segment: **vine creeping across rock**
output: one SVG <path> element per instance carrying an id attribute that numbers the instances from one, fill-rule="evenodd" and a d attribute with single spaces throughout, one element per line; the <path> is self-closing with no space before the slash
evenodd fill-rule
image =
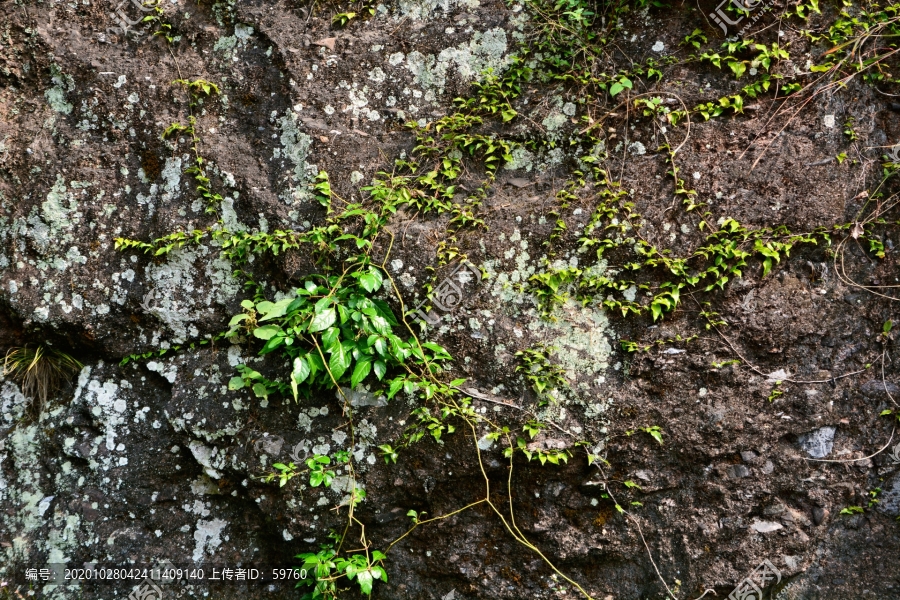
<path id="1" fill-rule="evenodd" d="M 396 239 L 387 226 L 398 211 L 447 217 L 446 236 L 438 246 L 437 266 L 462 257 L 459 236 L 487 230 L 489 219 L 483 208 L 501 168 L 512 163 L 517 152 L 542 153 L 561 147 L 570 152 L 566 179 L 543 217 L 551 223 L 540 268 L 514 290 L 534 298 L 546 319 L 554 319 L 569 300 L 607 309 L 627 320 L 660 321 L 680 310 L 686 296 L 698 307 L 698 330 L 720 332 L 727 324 L 710 305 L 716 294 L 754 267 L 763 279 L 800 247 L 825 247 L 838 267 L 847 243 L 865 242 L 874 258 L 884 258 L 883 232 L 896 208 L 896 194 L 887 191 L 900 166 L 887 159 L 881 181 L 852 223 L 827 223 L 798 234 L 782 224 L 752 228 L 726 215 L 716 215 L 680 175 L 679 152 L 689 138 L 692 116 L 706 120 L 745 113 L 748 101 L 789 99 L 798 104 L 817 82 L 787 81 L 772 70 L 792 55 L 778 42 L 727 41 L 717 50 L 698 28 L 684 38 L 684 46 L 701 52 L 612 69 L 606 55 L 626 13 L 649 6 L 597 5 L 578 0 L 553 4 L 535 0 L 526 4 L 533 22 L 526 39 L 503 73 L 485 71 L 466 96 L 455 99 L 456 112 L 432 121 L 406 123 L 416 142 L 410 153 L 362 189 L 364 201 L 347 201 L 332 191 L 328 174 L 321 170 L 310 191 L 324 209 L 323 223 L 305 231 L 231 232 L 221 219 L 205 229 L 175 232 L 150 242 L 117 238 L 116 248 L 160 256 L 189 245 L 208 244 L 239 267 L 235 274 L 252 294 L 216 339 L 257 346 L 281 366 L 280 376 L 270 379 L 248 365 L 239 364 L 228 388 L 249 389 L 263 401 L 276 394 L 295 401 L 328 391 L 338 392 L 349 437 L 354 440 L 354 396 L 366 394 L 392 400 L 401 391 L 418 399 L 409 426 L 398 442 L 379 446 L 386 464 L 396 463 L 401 450 L 430 436 L 435 442 L 454 432 L 469 436 L 485 484 L 483 497 L 445 514 L 429 517 L 410 509 L 411 528 L 393 541 L 373 542 L 354 512 L 361 501 L 374 501 L 359 484 L 352 453 L 315 454 L 300 463 L 276 463 L 260 479 L 283 487 L 300 475 L 313 487 L 333 485 L 339 464 L 351 478 L 339 508 L 346 513 L 345 525 L 320 552 L 300 554 L 313 598 L 338 598 L 342 579 L 354 581 L 365 595 L 388 576 L 383 566 L 394 546 L 417 528 L 484 504 L 514 540 L 534 553 L 586 598 L 592 597 L 577 575 L 566 575 L 517 526 L 512 484 L 516 456 L 551 464 L 565 463 L 578 448 L 599 471 L 607 500 L 635 525 L 646 545 L 636 512 L 642 503 L 615 499 L 641 489 L 635 482 L 606 478 L 603 458 L 592 451 L 598 441 L 582 439 L 537 414 L 567 392 L 564 368 L 551 362 L 552 348 L 536 346 L 517 351 L 521 372 L 540 400 L 534 411 L 522 410 L 527 420 L 504 422 L 475 411 L 460 379 L 450 380 L 444 368 L 453 360 L 447 350 L 412 327 L 401 291 L 387 268 Z M 648 126 L 673 184 L 672 208 L 704 238 L 692 250 L 679 252 L 652 240 L 634 192 L 624 189 L 614 170 L 629 159 L 628 131 L 637 123 Z M 883 72 L 895 50 L 856 62 L 871 32 L 896 31 L 896 5 L 852 18 L 844 9 L 829 30 L 803 31 L 814 42 L 826 37 L 832 45 L 809 69 L 844 85 L 859 72 L 870 83 L 894 83 L 893 76 Z M 666 85 L 666 69 L 692 64 L 756 78 L 735 94 L 689 106 Z M 578 101 L 577 127 L 565 135 L 540 135 L 526 122 L 525 94 L 545 86 L 558 86 Z M 318 271 L 276 299 L 253 280 L 251 257 L 301 252 L 314 257 Z M 162 136 L 189 135 L 196 162 L 189 170 L 212 215 L 223 198 L 214 192 L 198 148 L 200 142 L 193 113 L 187 123 L 171 125 Z M 505 503 L 497 502 L 481 455 L 484 441 L 502 444 L 509 465 Z M 699 333 L 645 343 L 622 339 L 622 348 L 629 353 L 696 340 Z M 569 437 L 565 448 L 541 448 L 529 442 L 552 425 Z M 220 92 L 215 83 L 178 80 L 189 92 L 191 106 Z M 587 225 L 572 233 L 565 220 L 575 204 L 593 207 Z M 814 1 L 782 15 L 804 24 L 820 8 Z M 557 250 L 573 244 L 582 258 L 578 266 L 555 259 Z M 642 431 L 662 445 L 663 429 L 647 424 L 625 432 Z M 335 23 L 348 26 L 357 13 L 348 10 L 335 15 Z M 670 598 L 678 598 L 678 581 L 671 587 L 656 570 Z M 624 131 L 625 140 L 616 141 L 609 131 Z M 434 291 L 433 280 L 423 286 L 426 297 Z M 735 361 L 757 370 L 739 354 Z M 777 382 L 768 400 L 778 398 Z"/>

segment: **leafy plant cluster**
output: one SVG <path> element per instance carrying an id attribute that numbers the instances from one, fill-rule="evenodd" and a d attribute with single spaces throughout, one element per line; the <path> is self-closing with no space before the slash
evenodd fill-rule
<path id="1" fill-rule="evenodd" d="M 152 35 L 161 37 L 171 44 L 176 41 L 172 25 L 164 20 L 165 14 L 162 5 L 162 0 L 143 0 L 142 5 L 150 11 L 150 14 L 146 15 L 141 19 L 141 23 L 149 24 L 151 29 L 154 29 Z"/>
<path id="2" fill-rule="evenodd" d="M 245 310 L 231 319 L 226 337 L 247 334 L 265 342 L 258 354 L 265 355 L 274 352 L 292 365 L 286 382 L 257 382 L 252 387 L 259 397 L 289 388 L 296 402 L 301 387 L 307 394 L 316 389 L 328 389 L 349 386 L 353 390 L 372 374 L 378 382 L 385 381 L 387 373 L 402 372 L 389 382 L 387 394 L 390 399 L 408 382 L 417 382 L 420 378 L 412 367 L 438 373 L 442 362 L 451 358 L 443 348 L 431 342 L 420 343 L 413 337 L 401 337 L 399 324 L 389 304 L 372 296 L 381 289 L 384 281 L 381 270 L 370 262 L 367 255 L 361 255 L 358 262 L 349 262 L 341 273 L 309 279 L 285 298 L 276 302 L 243 300 L 242 305 Z M 232 379 L 230 388 L 239 390 L 258 378 L 254 370 Z"/>
<path id="3" fill-rule="evenodd" d="M 667 344 L 673 344 L 677 343 L 686 344 L 698 338 L 698 335 L 684 337 L 678 334 L 673 338 L 666 338 L 656 340 L 649 344 L 642 344 L 637 342 L 623 339 L 619 341 L 623 350 L 630 353 L 642 352 L 646 352 L 655 346 L 661 347 Z"/>
<path id="4" fill-rule="evenodd" d="M 897 38 L 900 34 L 900 4 L 894 3 L 883 5 L 873 2 L 862 2 L 858 7 L 846 0 L 836 19 L 825 28 L 803 30 L 803 34 L 813 43 L 826 42 L 832 47 L 822 55 L 822 61 L 810 67 L 813 73 L 831 73 L 834 79 L 841 79 L 844 84 L 855 75 L 862 73 L 864 82 L 871 84 L 898 83 L 896 54 L 898 47 Z"/>
<path id="5" fill-rule="evenodd" d="M 720 69 L 728 68 L 737 80 L 749 71 L 754 80 L 744 86 L 738 94 L 720 97 L 717 101 L 701 103 L 694 107 L 693 112 L 702 116 L 704 120 L 721 116 L 729 109 L 735 114 L 743 113 L 745 98 L 755 99 L 773 89 L 786 96 L 802 88 L 798 82 L 783 83 L 784 76 L 776 73 L 770 73 L 770 67 L 780 60 L 790 60 L 790 55 L 787 50 L 774 43 L 769 46 L 747 40 L 727 40 L 721 45 L 722 55 L 718 52 L 705 51 L 688 59 L 710 64 Z M 706 37 L 697 30 L 685 38 L 685 43 L 699 48 L 699 39 L 706 43 Z M 742 59 L 741 55 L 751 55 Z"/>
<path id="6" fill-rule="evenodd" d="M 147 351 L 142 353 L 135 353 L 127 355 L 119 362 L 120 366 L 124 366 L 131 362 L 138 360 L 144 360 L 152 358 L 161 358 L 171 352 L 174 353 L 185 349 L 192 350 L 212 343 L 215 339 L 201 339 L 185 344 L 176 344 L 169 347 L 151 351 Z"/>
<path id="7" fill-rule="evenodd" d="M 337 585 L 339 580 L 345 577 L 350 581 L 356 580 L 362 593 L 370 595 L 376 580 L 387 582 L 387 573 L 381 565 L 386 558 L 385 554 L 376 550 L 369 552 L 354 554 L 347 557 L 340 557 L 332 544 L 326 544 L 318 553 L 304 553 L 297 556 L 304 561 L 301 568 L 315 576 L 304 581 L 313 587 L 310 598 L 337 598 L 338 590 Z"/>
<path id="8" fill-rule="evenodd" d="M 520 363 L 516 368 L 517 372 L 522 372 L 540 401 L 540 405 L 544 405 L 553 399 L 553 392 L 559 390 L 566 390 L 569 386 L 564 370 L 558 365 L 552 362 L 548 356 L 556 349 L 542 344 L 537 345 L 515 353 Z"/>
<path id="9" fill-rule="evenodd" d="M 340 7 L 338 12 L 333 15 L 331 21 L 333 26 L 337 28 L 343 28 L 356 18 L 363 19 L 374 16 L 376 12 L 376 4 L 370 0 L 357 0 L 348 4 L 350 5 Z"/>
<path id="10" fill-rule="evenodd" d="M 685 289 L 709 292 L 717 288 L 722 289 L 732 279 L 742 277 L 749 260 L 758 259 L 763 277 L 797 245 L 831 241 L 830 233 L 845 227 L 818 228 L 809 233 L 795 234 L 783 226 L 748 229 L 733 219 L 723 219 L 714 231 L 706 236 L 704 243 L 687 256 L 677 258 L 667 249 L 660 249 L 640 234 L 644 224 L 627 195 L 602 167 L 591 165 L 593 185 L 597 205 L 578 241 L 583 251 L 592 250 L 596 261 L 613 260 L 617 266 L 600 275 L 591 265 L 584 268 L 547 266 L 528 280 L 526 289 L 537 297 L 545 315 L 551 315 L 555 307 L 572 297 L 585 305 L 595 302 L 611 310 L 621 312 L 623 316 L 649 314 L 654 321 L 675 310 Z M 683 196 L 687 211 L 703 206 L 693 200 L 695 192 L 684 188 L 684 181 L 678 177 L 678 169 L 674 167 L 669 172 L 676 184 L 676 196 Z M 631 275 L 643 269 L 653 272 L 658 283 L 616 277 L 625 273 Z M 701 230 L 713 227 L 706 219 L 711 213 L 705 212 L 699 226 Z M 643 295 L 642 301 L 627 299 L 626 293 Z M 594 162 L 596 157 L 588 156 L 581 161 Z"/>
<path id="11" fill-rule="evenodd" d="M 390 399 L 402 391 L 421 403 L 411 414 L 413 421 L 396 448 L 388 444 L 380 447 L 386 461 L 395 462 L 398 451 L 428 436 L 437 442 L 456 431 L 460 422 L 473 433 L 484 425 L 504 436 L 510 461 L 519 451 L 530 459 L 554 463 L 569 459 L 567 450 L 534 450 L 512 438 L 508 430 L 478 414 L 457 389 L 464 380 L 442 381 L 443 366 L 451 357 L 439 344 L 420 340 L 405 320 L 403 301 L 384 266 L 394 239 L 384 226 L 399 207 L 438 212 L 453 211 L 454 183 L 461 175 L 463 155 L 482 162 L 489 184 L 497 167 L 509 158 L 510 145 L 491 136 L 463 130 L 483 117 L 476 113 L 492 114 L 490 108 L 479 106 L 466 115 L 456 115 L 426 127 L 413 126 L 419 141 L 414 156 L 424 167 L 410 160 L 397 162 L 402 174 L 383 174 L 367 189 L 367 199 L 356 203 L 343 201 L 332 192 L 326 173 L 320 173 L 313 190 L 326 212 L 324 223 L 305 232 L 278 230 L 268 233 L 229 232 L 220 219 L 205 229 L 173 232 L 150 242 L 117 238 L 116 248 L 161 256 L 189 245 L 212 244 L 237 267 L 234 273 L 255 295 L 242 301 L 242 311 L 231 319 L 227 330 L 216 336 L 258 345 L 260 355 L 273 357 L 267 365 L 283 365 L 275 372 L 239 364 L 229 386 L 232 390 L 247 389 L 264 400 L 275 394 L 298 399 L 326 390 L 339 390 L 353 441 L 353 409 L 346 392 L 362 385 Z M 312 597 L 335 598 L 341 578 L 356 582 L 363 593 L 371 593 L 373 581 L 387 578 L 381 564 L 386 554 L 373 549 L 353 511 L 366 494 L 358 485 L 351 453 L 333 457 L 347 471 L 352 491 L 346 503 L 347 529 L 320 552 L 299 556 L 317 576 L 304 582 L 312 587 Z M 250 273 L 250 257 L 299 250 L 314 256 L 320 271 L 278 297 L 268 297 Z M 262 479 L 285 488 L 296 476 L 303 475 L 311 487 L 330 486 L 335 478 L 331 457 L 318 455 L 307 458 L 302 465 L 277 462 Z M 360 549 L 346 552 L 343 547 L 351 527 L 360 533 Z M 190 134 L 196 148 L 198 135 L 191 124 L 171 130 Z M 525 546 L 537 550 L 515 527 L 510 532 Z M 487 494 L 484 499 L 508 524 L 514 517 L 502 514 Z M 192 93 L 207 94 L 202 84 L 186 85 Z M 388 301 L 378 297 L 386 293 L 400 309 L 399 317 Z M 445 245 L 445 256 L 451 258 L 459 251 Z M 197 191 L 206 198 L 208 180 Z M 211 191 L 210 206 L 215 206 L 219 198 Z M 536 421 L 527 426 L 532 432 L 541 426 Z M 444 156 L 455 151 L 461 156 Z"/>
<path id="12" fill-rule="evenodd" d="M 600 2 L 589 0 L 528 0 L 526 6 L 533 16 L 533 31 L 520 55 L 522 60 L 538 62 L 540 66 L 535 70 L 538 80 L 545 83 L 573 84 L 581 89 L 578 96 L 582 104 L 606 96 L 614 97 L 626 89 L 631 89 L 636 77 L 661 78 L 660 62 L 668 62 L 674 59 L 648 59 L 643 63 L 607 74 L 607 57 L 604 52 L 622 27 L 622 18 L 629 12 L 652 5 L 658 7 L 664 4 L 655 0 L 634 2 Z"/>

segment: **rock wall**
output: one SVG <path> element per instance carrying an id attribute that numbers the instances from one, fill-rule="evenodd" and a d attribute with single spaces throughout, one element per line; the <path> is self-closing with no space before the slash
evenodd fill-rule
<path id="1" fill-rule="evenodd" d="M 599 49 L 586 79 L 540 76 L 547 64 L 546 23 L 566 6 L 479 0 L 314 6 L 291 1 L 121 3 L 0 0 L 0 345 L 4 350 L 41 344 L 67 352 L 85 364 L 40 407 L 23 394 L 22 381 L 7 371 L 0 386 L 0 597 L 74 598 L 177 597 L 300 598 L 293 581 L 208 581 L 212 568 L 291 568 L 342 532 L 358 488 L 365 490 L 343 549 L 387 550 L 373 598 L 688 598 L 729 596 L 766 560 L 778 573 L 760 584 L 781 598 L 899 598 L 900 488 L 898 410 L 895 334 L 883 325 L 896 316 L 896 161 L 889 152 L 900 139 L 892 79 L 827 85 L 845 65 L 818 76 L 829 47 L 801 35 L 802 27 L 825 32 L 839 17 L 839 5 L 791 19 L 773 2 L 744 35 L 791 52 L 762 67 L 756 47 L 724 51 L 713 7 L 591 4 L 590 27 L 560 34 Z M 462 165 L 445 210 L 428 205 L 447 189 L 429 188 L 391 214 L 372 253 L 387 282 L 377 294 L 398 315 L 422 305 L 427 327 L 413 329 L 454 356 L 441 375 L 473 413 L 389 456 L 428 401 L 413 388 L 383 399 L 384 383 L 370 376 L 356 390 L 318 388 L 300 399 L 243 384 L 237 367 L 244 365 L 274 379 L 285 364 L 252 335 L 221 337 L 246 300 L 283 300 L 332 263 L 313 246 L 234 254 L 228 240 L 308 233 L 333 222 L 320 201 L 323 171 L 329 177 L 332 211 L 376 201 L 371 181 L 406 174 L 404 160 L 446 169 L 450 158 Z M 634 275 L 618 253 L 652 247 L 691 259 L 685 278 L 706 269 L 698 252 L 729 219 L 761 234 L 734 245 L 749 252 L 723 282 L 716 277 L 663 297 L 675 270 L 662 261 Z M 27 569 L 168 565 L 206 571 L 206 579 L 61 584 L 26 580 Z M 476 84 L 525 68 L 534 71 L 473 129 L 433 129 L 482 90 Z M 483 149 L 442 156 L 421 151 L 423 136 L 439 140 L 449 131 L 509 142 L 492 168 Z M 304 465 L 313 456 L 332 456 L 330 485 L 313 485 L 305 471 L 279 487 L 275 463 Z M 453 276 L 458 297 L 427 314 L 429 293 Z M 597 205 L 612 197 L 634 204 L 599 227 Z M 703 119 L 702 103 L 738 95 L 744 103 Z M 152 242 L 176 231 L 197 242 L 162 241 L 146 252 L 117 240 Z M 700 53 L 738 56 L 731 71 Z M 340 598 L 360 595 L 358 584 L 343 578 Z M 175 80 L 212 82 L 216 91 L 189 88 Z M 741 86 L 778 74 L 753 95 Z M 513 432 L 492 439 L 486 419 Z M 607 236 L 613 251 L 601 257 L 595 246 Z M 675 193 L 667 149 L 676 149 Z M 600 194 L 598 164 L 612 182 Z M 665 110 L 635 103 L 656 96 Z M 780 225 L 810 240 L 787 239 Z M 207 184 L 195 178 L 198 155 Z"/>

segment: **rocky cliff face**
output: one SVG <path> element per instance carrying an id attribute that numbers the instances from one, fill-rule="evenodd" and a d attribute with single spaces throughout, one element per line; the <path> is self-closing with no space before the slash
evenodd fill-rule
<path id="1" fill-rule="evenodd" d="M 782 598 L 900 598 L 900 460 L 896 341 L 898 124 L 892 47 L 866 48 L 896 28 L 894 13 L 869 6 L 755 4 L 742 13 L 711 6 L 457 0 L 311 5 L 293 2 L 0 2 L 0 344 L 4 351 L 40 347 L 63 352 L 84 364 L 40 402 L 25 394 L 24 377 L 7 362 L 0 398 L 0 598 L 285 598 L 302 596 L 282 568 L 332 562 L 318 590 L 350 598 L 372 589 L 375 598 L 697 598 L 759 588 Z M 114 581 L 48 582 L 40 569 L 149 568 L 184 568 L 177 582 L 135 574 Z M 267 581 L 238 580 L 237 569 L 259 569 Z M 210 581 L 226 567 L 234 578 Z"/>

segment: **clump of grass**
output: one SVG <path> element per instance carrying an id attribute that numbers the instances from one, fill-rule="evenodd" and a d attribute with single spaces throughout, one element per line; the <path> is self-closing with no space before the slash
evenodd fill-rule
<path id="1" fill-rule="evenodd" d="M 46 405 L 48 397 L 60 387 L 64 381 L 83 368 L 83 364 L 67 353 L 42 345 L 34 347 L 25 346 L 11 349 L 7 352 L 3 365 L 3 375 L 19 382 L 24 395 L 32 399 L 36 413 L 40 413 Z"/>

